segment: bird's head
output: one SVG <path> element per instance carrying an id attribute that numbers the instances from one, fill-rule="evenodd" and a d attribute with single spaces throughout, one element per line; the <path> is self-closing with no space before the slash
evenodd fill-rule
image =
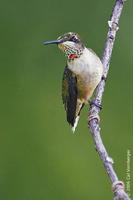
<path id="1" fill-rule="evenodd" d="M 57 38 L 57 40 L 46 42 L 44 42 L 45 45 L 52 44 L 57 44 L 59 48 L 63 51 L 68 60 L 72 60 L 76 58 L 79 58 L 82 54 L 85 47 L 83 43 L 80 39 L 79 35 L 75 33 L 71 32 L 67 33 Z"/>

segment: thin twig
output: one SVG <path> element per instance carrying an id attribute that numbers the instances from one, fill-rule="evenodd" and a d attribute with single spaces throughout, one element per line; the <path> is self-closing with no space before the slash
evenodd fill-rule
<path id="1" fill-rule="evenodd" d="M 112 158 L 109 157 L 107 152 L 103 144 L 100 134 L 100 129 L 97 118 L 92 118 L 94 119 L 88 120 L 88 124 L 95 144 L 95 147 L 100 156 L 106 170 L 112 183 L 112 189 L 114 193 L 114 200 L 122 199 L 126 200 L 130 200 L 129 196 L 128 196 L 124 190 L 124 183 L 118 179 L 118 178 L 113 168 L 113 162 Z M 106 40 L 103 54 L 102 59 L 102 61 L 104 69 L 104 73 L 105 79 L 101 80 L 96 90 L 95 96 L 94 97 L 94 101 L 95 103 L 100 105 L 101 103 L 105 85 L 105 80 L 107 76 L 109 70 L 109 66 L 112 52 L 115 39 L 116 33 L 118 29 L 118 23 L 122 10 L 125 0 L 116 0 L 112 13 L 110 21 L 108 21 L 109 28 Z M 100 110 L 100 109 L 93 104 L 90 106 L 89 116 L 97 116 Z"/>

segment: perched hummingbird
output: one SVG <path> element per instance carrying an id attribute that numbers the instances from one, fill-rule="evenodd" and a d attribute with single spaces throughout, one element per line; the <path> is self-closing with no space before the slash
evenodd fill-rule
<path id="1" fill-rule="evenodd" d="M 71 32 L 70 32 L 60 36 L 57 40 L 46 42 L 44 42 L 45 45 L 52 44 L 57 44 L 59 48 L 63 51 L 65 55 L 67 60 L 67 64 L 65 69 L 64 71 L 62 85 L 62 97 L 63 103 L 65 107 L 67 118 L 68 123 L 72 126 L 72 131 L 74 132 L 76 127 L 78 123 L 80 112 L 84 105 L 86 103 L 90 102 L 90 99 L 96 87 L 99 83 L 102 77 L 103 73 L 103 66 L 100 59 L 99 58 L 91 49 L 85 47 L 78 34 Z"/>

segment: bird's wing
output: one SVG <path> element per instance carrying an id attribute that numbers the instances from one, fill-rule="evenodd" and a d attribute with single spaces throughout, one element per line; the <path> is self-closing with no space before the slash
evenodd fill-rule
<path id="1" fill-rule="evenodd" d="M 67 66 L 66 67 L 63 75 L 62 86 L 62 96 L 63 104 L 64 104 L 67 115 L 67 119 L 68 123 L 72 125 L 73 126 L 74 126 L 76 114 L 77 98 L 78 94 L 77 83 L 77 79 L 75 74 L 70 70 L 69 70 Z"/>

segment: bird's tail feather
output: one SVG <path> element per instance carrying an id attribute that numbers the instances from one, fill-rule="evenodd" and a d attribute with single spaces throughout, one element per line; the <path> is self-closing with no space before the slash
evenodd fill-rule
<path id="1" fill-rule="evenodd" d="M 80 113 L 84 105 L 84 103 L 79 106 L 78 107 L 78 111 L 76 111 L 76 115 L 75 119 L 74 124 L 72 127 L 72 131 L 74 134 L 76 127 L 77 127 L 80 116 Z"/>
<path id="2" fill-rule="evenodd" d="M 78 115 L 75 120 L 74 125 L 72 127 L 72 132 L 74 133 L 76 128 L 78 124 L 79 118 L 81 116 Z"/>

